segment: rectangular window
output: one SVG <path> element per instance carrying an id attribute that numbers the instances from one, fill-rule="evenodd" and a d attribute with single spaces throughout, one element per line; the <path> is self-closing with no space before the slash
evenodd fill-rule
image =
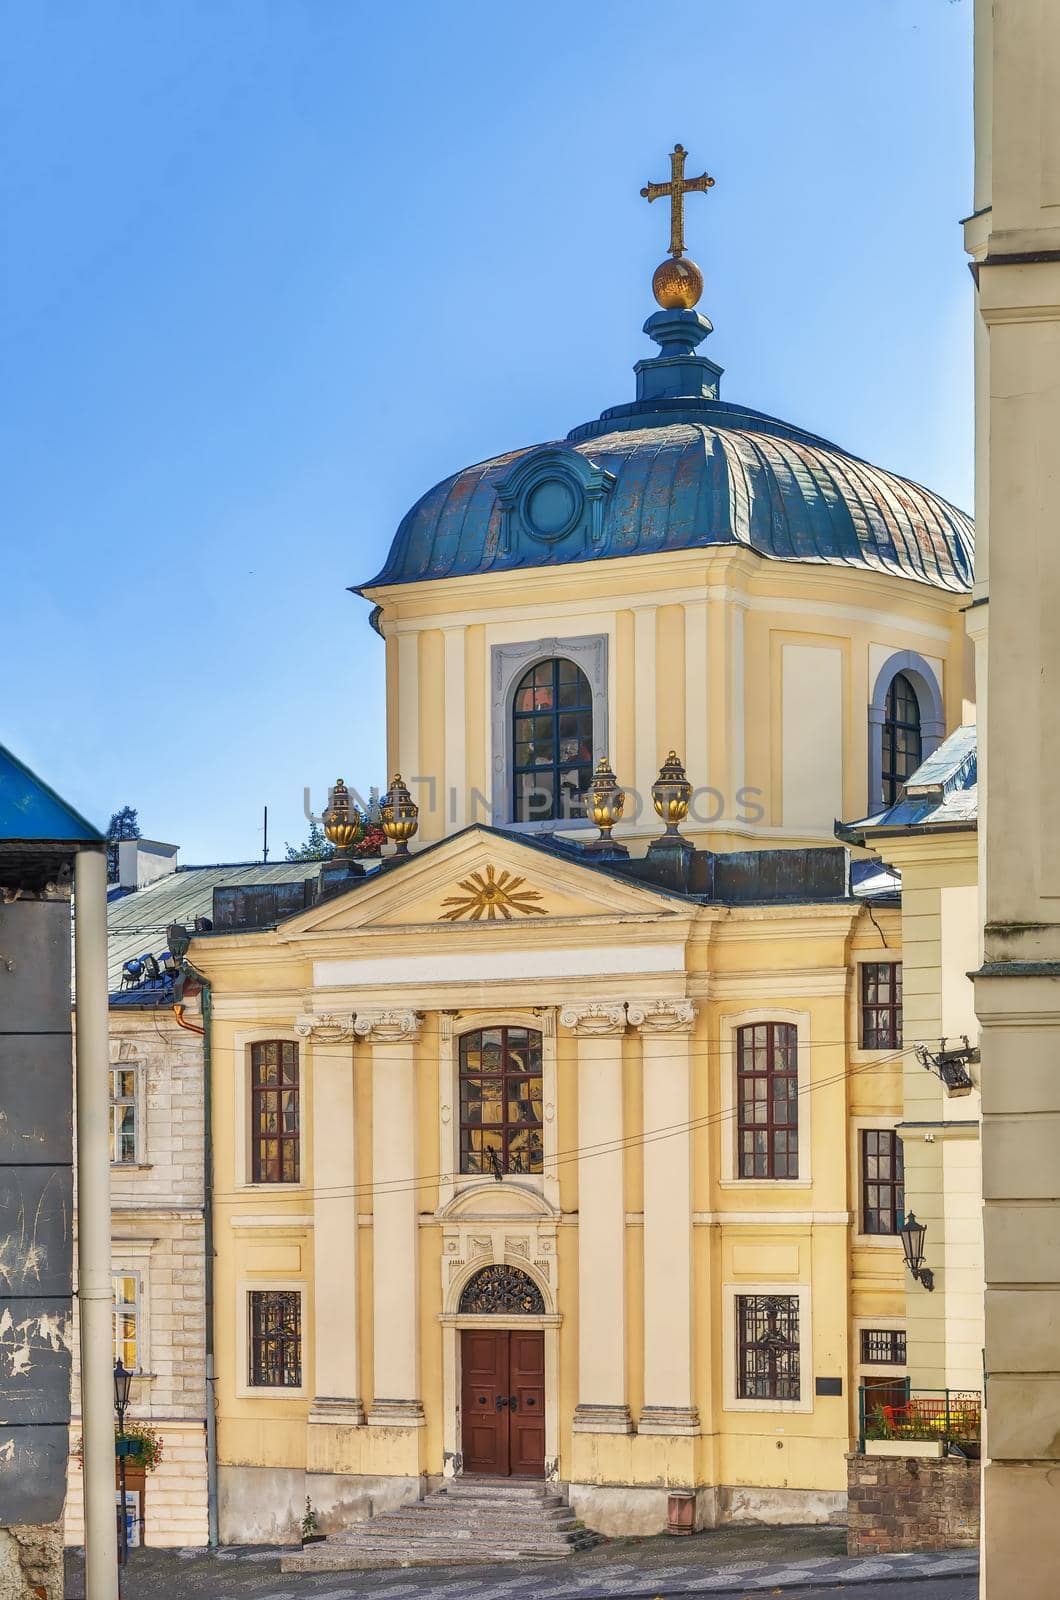
<path id="1" fill-rule="evenodd" d="M 249 1382 L 251 1386 L 300 1388 L 302 1381 L 301 1328 L 301 1296 L 299 1291 L 253 1290 L 248 1295 L 249 1353 Z"/>
<path id="2" fill-rule="evenodd" d="M 738 1129 L 739 1177 L 755 1179 L 797 1179 L 799 1175 L 797 1030 L 794 1025 L 770 1022 L 745 1026 L 737 1029 Z"/>
<path id="3" fill-rule="evenodd" d="M 738 1369 L 737 1376 L 737 1397 L 741 1399 L 799 1401 L 800 1391 L 799 1300 L 797 1296 L 779 1296 L 737 1295 L 736 1301 Z"/>
<path id="4" fill-rule="evenodd" d="M 111 1115 L 110 1138 L 110 1159 L 112 1165 L 134 1164 L 138 1161 L 137 1141 L 136 1068 L 124 1067 L 110 1070 L 110 1097 Z"/>
<path id="5" fill-rule="evenodd" d="M 902 1366 L 906 1365 L 906 1334 L 905 1330 L 862 1328 L 860 1335 L 860 1358 L 863 1365 L 881 1365 Z"/>
<path id="6" fill-rule="evenodd" d="M 299 1137 L 300 1127 L 298 1046 L 293 1042 L 271 1041 L 252 1044 L 251 1049 L 251 1105 L 252 1181 L 256 1183 L 297 1183 L 299 1179 Z"/>
<path id="7" fill-rule="evenodd" d="M 861 964 L 861 1047 L 867 1049 L 899 1049 L 902 1043 L 902 962 L 870 962 Z"/>
<path id="8" fill-rule="evenodd" d="M 862 1214 L 862 1232 L 866 1234 L 895 1235 L 904 1221 L 904 1158 L 901 1140 L 893 1129 L 863 1129 L 861 1135 Z"/>
<path id="9" fill-rule="evenodd" d="M 112 1276 L 114 1361 L 120 1360 L 127 1370 L 138 1371 L 140 1367 L 140 1310 L 141 1302 L 139 1273 L 127 1272 Z"/>

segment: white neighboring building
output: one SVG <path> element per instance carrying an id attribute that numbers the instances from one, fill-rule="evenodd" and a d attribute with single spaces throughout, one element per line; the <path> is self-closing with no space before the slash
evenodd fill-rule
<path id="1" fill-rule="evenodd" d="M 318 862 L 177 868 L 175 847 L 131 840 L 121 846 L 120 882 L 108 906 L 112 1131 L 112 1257 L 115 1303 L 115 1355 L 137 1372 L 128 1420 L 147 1423 L 163 1442 L 162 1462 L 143 1481 L 141 1542 L 156 1546 L 204 1546 L 209 1538 L 206 1373 L 208 1292 L 205 1249 L 204 1164 L 204 1060 L 200 993 L 193 985 L 175 986 L 161 964 L 170 924 L 194 927 L 195 919 L 212 915 L 214 887 L 298 882 L 319 872 Z M 83 1543 L 83 1495 L 80 1462 L 71 1457 L 65 1530 L 68 1545 Z M 80 1402 L 75 1375 L 71 1443 L 80 1438 Z M 149 961 L 139 974 L 125 966 L 149 955 L 160 964 L 157 978 Z M 135 1490 L 141 1481 L 134 1472 L 128 1481 Z"/>

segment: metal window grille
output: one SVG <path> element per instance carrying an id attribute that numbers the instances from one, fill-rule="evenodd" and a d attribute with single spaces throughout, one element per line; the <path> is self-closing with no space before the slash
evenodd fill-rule
<path id="1" fill-rule="evenodd" d="M 862 1178 L 862 1231 L 866 1234 L 892 1235 L 897 1233 L 904 1219 L 904 1155 L 902 1143 L 895 1131 L 890 1129 L 864 1129 L 861 1134 Z"/>
<path id="2" fill-rule="evenodd" d="M 749 1399 L 798 1401 L 800 1397 L 799 1322 L 799 1302 L 797 1296 L 741 1296 L 736 1297 L 738 1352 L 738 1398 Z"/>
<path id="3" fill-rule="evenodd" d="M 299 1181 L 299 1071 L 298 1048 L 294 1042 L 273 1041 L 253 1044 L 251 1048 L 251 1090 L 252 1176 L 254 1182 L 295 1183 Z"/>
<path id="4" fill-rule="evenodd" d="M 799 1177 L 797 1031 L 795 1025 L 769 1022 L 744 1026 L 737 1030 L 738 1149 L 740 1178 L 793 1179 Z"/>
<path id="5" fill-rule="evenodd" d="M 902 990 L 902 962 L 866 962 L 861 965 L 861 1047 L 868 1049 L 899 1049 L 903 1042 Z"/>
<path id="6" fill-rule="evenodd" d="M 113 1340 L 115 1361 L 120 1359 L 126 1370 L 137 1371 L 140 1367 L 141 1280 L 138 1272 L 125 1272 L 112 1276 L 113 1320 Z"/>
<path id="7" fill-rule="evenodd" d="M 540 1033 L 526 1028 L 495 1027 L 464 1034 L 460 1040 L 460 1169 L 462 1173 L 537 1173 L 542 1171 L 542 1045 Z"/>
<path id="8" fill-rule="evenodd" d="M 897 673 L 892 681 L 887 694 L 885 719 L 882 731 L 882 783 L 884 805 L 892 805 L 898 799 L 904 783 L 922 762 L 921 712 L 918 699 L 912 683 L 904 673 Z"/>
<path id="9" fill-rule="evenodd" d="M 301 1294 L 297 1291 L 249 1290 L 249 1381 L 252 1386 L 275 1387 L 300 1387 L 302 1379 L 301 1338 Z"/>
<path id="10" fill-rule="evenodd" d="M 583 798 L 591 779 L 593 767 L 592 689 L 585 675 L 575 663 L 560 657 L 538 663 L 523 675 L 516 688 L 512 710 L 513 766 L 513 816 L 515 821 L 560 820 L 584 815 Z"/>
<path id="11" fill-rule="evenodd" d="M 112 1165 L 134 1164 L 138 1161 L 137 1140 L 136 1074 L 135 1068 L 117 1068 L 110 1071 L 110 1097 L 111 1117 L 110 1140 L 110 1159 Z"/>
<path id="12" fill-rule="evenodd" d="M 906 1331 L 897 1329 L 862 1328 L 860 1335 L 861 1363 L 867 1365 L 880 1365 L 905 1366 L 907 1357 Z"/>

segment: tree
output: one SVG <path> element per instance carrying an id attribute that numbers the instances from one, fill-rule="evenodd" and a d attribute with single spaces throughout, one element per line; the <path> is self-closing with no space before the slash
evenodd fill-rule
<path id="1" fill-rule="evenodd" d="M 109 883 L 117 883 L 119 875 L 118 860 L 119 856 L 118 841 L 140 839 L 142 835 L 138 820 L 137 810 L 129 806 L 125 806 L 111 816 L 106 832 L 107 846 L 107 877 Z"/>
<path id="2" fill-rule="evenodd" d="M 321 824 L 315 821 L 310 823 L 308 838 L 302 845 L 296 847 L 285 841 L 285 860 L 290 861 L 309 861 L 330 859 L 335 853 L 335 847 L 326 838 Z"/>

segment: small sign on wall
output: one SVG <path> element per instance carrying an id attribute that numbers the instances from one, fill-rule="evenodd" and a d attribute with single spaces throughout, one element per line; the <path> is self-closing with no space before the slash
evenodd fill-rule
<path id="1" fill-rule="evenodd" d="M 843 1382 L 841 1377 L 817 1377 L 815 1381 L 815 1395 L 820 1396 L 841 1396 L 843 1392 Z"/>

